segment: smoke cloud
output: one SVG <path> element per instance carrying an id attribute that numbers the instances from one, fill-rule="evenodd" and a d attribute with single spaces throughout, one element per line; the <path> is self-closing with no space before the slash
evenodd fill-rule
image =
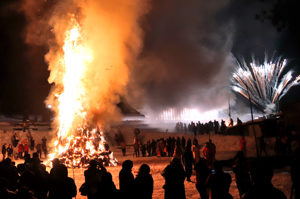
<path id="1" fill-rule="evenodd" d="M 64 59 L 67 53 L 63 51 L 65 39 L 70 28 L 78 23 L 80 27 L 80 44 L 84 50 L 84 63 L 84 67 L 80 81 L 81 90 L 80 99 L 83 107 L 82 112 L 86 113 L 85 119 L 92 120 L 103 125 L 107 125 L 113 120 L 121 114 L 115 105 L 120 101 L 119 96 L 124 96 L 127 94 L 126 89 L 128 82 L 129 70 L 128 66 L 135 60 L 142 46 L 142 30 L 139 25 L 139 20 L 148 10 L 147 2 L 142 0 L 136 0 L 126 1 L 120 0 L 108 1 L 104 0 L 96 1 L 90 0 L 84 1 L 68 0 L 60 1 L 56 3 L 50 2 L 35 2 L 28 0 L 23 2 L 23 10 L 26 14 L 28 23 L 27 34 L 27 42 L 33 44 L 49 46 L 49 51 L 45 57 L 49 65 L 50 74 L 48 81 L 55 84 L 46 101 L 46 104 L 51 104 L 57 115 L 59 114 L 58 106 L 59 108 L 58 96 L 66 90 L 66 85 L 64 77 L 67 72 Z M 73 122 L 81 123 L 84 121 L 75 118 Z"/>
<path id="2" fill-rule="evenodd" d="M 144 33 L 145 31 L 143 49 L 132 70 L 130 81 L 130 102 L 135 105 L 142 104 L 141 108 L 147 113 L 154 111 L 157 115 L 160 111 L 170 108 L 182 109 L 183 108 L 198 108 L 202 111 L 224 108 L 228 108 L 228 99 L 231 98 L 231 104 L 235 98 L 229 88 L 231 74 L 234 63 L 231 51 L 233 41 L 234 25 L 232 21 L 219 23 L 218 16 L 218 12 L 224 8 L 229 2 L 216 0 L 209 1 L 190 0 L 192 1 L 170 0 L 163 1 L 155 0 L 151 3 L 152 9 L 142 21 Z"/>

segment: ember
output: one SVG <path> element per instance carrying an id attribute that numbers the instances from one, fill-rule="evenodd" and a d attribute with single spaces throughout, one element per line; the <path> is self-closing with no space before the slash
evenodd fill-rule
<path id="1" fill-rule="evenodd" d="M 55 149 L 54 153 L 50 154 L 50 160 L 46 164 L 50 166 L 51 162 L 54 158 L 59 158 L 60 162 L 64 164 L 68 167 L 72 167 L 72 168 L 76 167 L 81 168 L 88 167 L 90 160 L 96 160 L 105 166 L 116 166 L 118 162 L 113 156 L 113 152 L 109 148 L 109 147 L 104 138 L 103 133 L 97 130 L 97 128 L 91 130 L 79 128 L 74 134 L 66 138 L 60 138 L 54 142 L 54 146 L 55 144 Z"/>

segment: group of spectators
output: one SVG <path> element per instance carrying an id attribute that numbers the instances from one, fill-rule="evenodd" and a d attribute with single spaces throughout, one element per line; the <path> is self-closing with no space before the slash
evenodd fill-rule
<path id="1" fill-rule="evenodd" d="M 47 138 L 44 136 L 41 141 L 41 143 L 39 142 L 35 145 L 35 140 L 31 134 L 29 131 L 26 135 L 27 138 L 25 139 L 21 142 L 20 141 L 17 134 L 15 133 L 13 134 L 12 139 L 12 144 L 3 143 L 2 148 L 2 160 L 4 160 L 7 156 L 11 159 L 23 159 L 25 155 L 29 154 L 30 151 L 36 152 L 39 154 L 39 158 L 42 158 L 42 152 L 44 153 L 44 157 L 47 158 L 48 151 L 47 148 Z M 14 147 L 18 148 L 17 149 L 17 153 L 14 153 Z"/>
<path id="2" fill-rule="evenodd" d="M 209 134 L 212 130 L 215 134 L 220 134 L 225 135 L 226 133 L 227 127 L 228 125 L 229 127 L 234 125 L 233 119 L 231 117 L 227 126 L 224 120 L 223 121 L 222 119 L 220 124 L 217 120 L 206 122 L 208 123 L 201 123 L 199 120 L 196 124 L 192 121 L 186 125 L 186 124 L 181 122 L 177 122 L 175 126 L 175 131 L 178 133 L 194 133 L 195 137 L 197 135 Z M 238 118 L 237 119 L 237 125 L 242 125 L 242 121 Z"/>
<path id="3" fill-rule="evenodd" d="M 223 165 L 221 161 L 214 161 L 212 165 L 208 166 L 206 158 L 200 158 L 195 164 L 191 150 L 191 146 L 187 144 L 182 156 L 182 160 L 175 156 L 170 163 L 166 167 L 161 174 L 165 180 L 163 187 L 165 199 L 186 199 L 184 180 L 190 181 L 192 165 L 194 165 L 196 180 L 195 186 L 200 195 L 201 199 L 231 199 L 233 198 L 229 191 L 232 181 L 230 174 L 223 171 Z M 119 173 L 119 185 L 120 189 L 116 188 L 111 175 L 103 166 L 95 161 L 90 161 L 90 167 L 84 172 L 85 178 L 85 183 L 81 186 L 80 191 L 82 195 L 88 196 L 88 199 L 101 198 L 141 198 L 152 199 L 154 181 L 150 173 L 150 167 L 146 164 L 141 164 L 138 174 L 135 178 L 132 173 L 133 163 L 131 160 L 127 160 L 122 163 L 122 168 Z M 245 199 L 262 199 L 269 198 L 286 199 L 287 197 L 278 189 L 273 186 L 271 182 L 273 175 L 273 171 L 270 166 L 265 161 L 264 163 L 257 161 L 253 162 L 250 168 L 243 152 L 239 150 L 234 158 L 233 170 L 240 198 Z M 296 199 L 299 195 L 299 181 L 299 152 L 298 150 L 297 157 L 293 162 L 291 168 L 291 174 L 295 189 Z M 187 167 L 191 167 L 189 170 Z"/>
<path id="4" fill-rule="evenodd" d="M 15 166 L 11 159 L 7 158 L 0 163 L 0 194 L 1 198 L 14 199 L 47 199 L 70 199 L 77 195 L 77 190 L 74 180 L 68 177 L 68 168 L 57 159 L 52 160 L 53 167 L 49 174 L 46 170 L 46 166 L 42 164 L 37 153 L 33 153 L 32 157 L 28 154 L 24 157 L 24 162 Z M 220 198 L 229 199 L 233 198 L 229 192 L 232 180 L 230 175 L 222 170 L 222 161 L 214 161 L 213 165 L 207 164 L 207 159 L 201 157 L 196 161 L 192 149 L 196 142 L 191 147 L 188 142 L 181 157 L 174 157 L 161 174 L 165 180 L 163 187 L 166 199 L 186 199 L 184 180 L 191 181 L 192 168 L 195 170 L 196 180 L 195 186 L 200 195 L 201 199 L 218 199 Z M 133 176 L 132 172 L 133 162 L 129 160 L 124 161 L 121 169 L 119 173 L 119 184 L 120 190 L 115 187 L 111 173 L 108 173 L 101 160 L 92 160 L 88 169 L 84 172 L 85 180 L 79 190 L 82 195 L 86 196 L 90 199 L 99 198 L 140 198 L 151 199 L 153 192 L 153 180 L 150 167 L 146 164 L 142 164 L 136 177 Z M 255 162 L 249 168 L 249 163 L 245 157 L 243 152 L 239 151 L 234 158 L 233 171 L 235 175 L 235 179 L 241 199 L 260 199 L 271 198 L 286 199 L 286 196 L 272 185 L 271 180 L 273 176 L 273 171 L 267 163 Z M 296 149 L 296 157 L 291 166 L 291 176 L 295 192 L 295 198 L 299 198 L 300 176 L 299 168 L 300 164 L 300 150 Z M 213 146 L 212 142 L 208 142 L 207 145 Z"/>
<path id="5" fill-rule="evenodd" d="M 198 141 L 196 137 L 194 137 L 193 142 L 190 138 L 186 139 L 183 135 L 181 139 L 180 137 L 175 138 L 174 136 L 166 139 L 163 138 L 155 140 L 156 139 L 149 140 L 144 144 L 139 142 L 138 138 L 134 138 L 134 145 L 133 143 L 134 152 L 133 156 L 140 157 L 140 152 L 143 157 L 149 157 L 153 156 L 164 157 L 178 157 L 180 160 L 183 153 L 187 146 L 189 146 L 194 154 L 193 156 L 195 160 L 199 160 L 200 156 L 201 150 L 203 146 L 199 145 Z M 203 155 L 209 159 L 209 163 L 212 163 L 216 152 L 216 148 L 210 139 L 205 145 L 202 151 Z M 122 152 L 123 156 L 126 156 L 127 143 L 123 140 L 120 145 Z"/>
<path id="6" fill-rule="evenodd" d="M 77 192 L 77 189 L 73 179 L 68 177 L 68 170 L 66 166 L 62 164 L 60 164 L 58 159 L 53 159 L 53 167 L 49 174 L 46 170 L 46 166 L 42 164 L 39 158 L 39 155 L 35 152 L 32 157 L 28 153 L 24 158 L 24 163 L 18 164 L 16 167 L 14 162 L 12 162 L 10 158 L 7 158 L 0 163 L 0 197 L 4 199 L 47 199 L 45 198 L 54 199 L 70 199 L 76 196 Z"/>

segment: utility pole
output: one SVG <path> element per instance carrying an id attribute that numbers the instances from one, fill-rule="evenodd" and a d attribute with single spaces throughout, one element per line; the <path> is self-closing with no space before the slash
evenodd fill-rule
<path id="1" fill-rule="evenodd" d="M 253 133 L 255 141 L 256 148 L 256 152 L 258 158 L 259 156 L 258 146 L 257 142 L 255 129 L 254 124 L 253 115 L 252 106 L 251 99 L 248 86 L 246 84 L 248 95 L 250 106 L 251 115 L 252 123 Z"/>
<path id="2" fill-rule="evenodd" d="M 229 97 L 228 101 L 229 109 L 229 113 L 228 111 L 229 118 L 231 118 L 231 114 L 230 105 L 230 97 Z"/>

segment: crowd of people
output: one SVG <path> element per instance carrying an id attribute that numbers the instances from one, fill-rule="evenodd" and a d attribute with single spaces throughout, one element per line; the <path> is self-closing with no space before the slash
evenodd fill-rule
<path id="1" fill-rule="evenodd" d="M 24 158 L 30 151 L 35 152 L 39 155 L 39 158 L 42 158 L 42 151 L 44 155 L 44 158 L 47 158 L 48 153 L 47 144 L 47 139 L 45 136 L 40 140 L 42 141 L 35 144 L 35 140 L 31 133 L 30 134 L 30 130 L 26 135 L 27 138 L 20 142 L 17 133 L 14 133 L 12 137 L 12 144 L 3 143 L 2 148 L 2 160 L 3 160 L 7 157 L 11 159 L 24 159 Z M 17 147 L 17 152 L 14 152 L 14 147 Z"/>
<path id="2" fill-rule="evenodd" d="M 217 120 L 206 122 L 208 123 L 201 123 L 199 120 L 196 124 L 192 121 L 189 123 L 188 124 L 180 122 L 177 122 L 175 126 L 175 131 L 178 133 L 194 133 L 195 137 L 197 135 L 209 134 L 212 130 L 215 134 L 220 134 L 224 135 L 226 134 L 227 126 L 229 127 L 234 126 L 234 123 L 232 118 L 231 117 L 228 124 L 223 120 L 222 119 L 220 124 Z M 242 122 L 238 117 L 237 120 L 236 124 L 238 125 L 242 125 Z"/>
<path id="3" fill-rule="evenodd" d="M 216 147 L 211 140 L 206 143 L 202 151 L 203 157 L 200 157 L 200 149 L 196 138 L 193 142 L 187 141 L 185 145 L 180 147 L 184 148 L 182 155 L 174 153 L 172 161 L 166 167 L 161 174 L 165 180 L 163 187 L 166 199 L 182 199 L 186 198 L 184 183 L 185 180 L 190 181 L 194 169 L 196 180 L 195 187 L 199 193 L 201 199 L 218 199 L 220 198 L 231 199 L 232 197 L 229 192 L 232 180 L 230 174 L 224 172 L 222 168 L 223 165 L 221 161 L 216 161 L 214 157 L 216 151 Z M 28 199 L 42 199 L 46 198 L 53 199 L 67 199 L 77 196 L 77 188 L 73 179 L 68 177 L 68 168 L 60 162 L 57 158 L 52 161 L 53 166 L 49 174 L 44 164 L 40 161 L 39 155 L 36 151 L 32 156 L 29 154 L 24 155 L 24 163 L 16 165 L 10 158 L 5 158 L 0 164 L 0 194 L 1 198 Z M 154 183 L 149 165 L 143 163 L 140 167 L 136 177 L 132 175 L 133 162 L 130 160 L 125 160 L 119 173 L 119 189 L 117 189 L 112 179 L 112 175 L 106 169 L 100 159 L 90 161 L 90 166 L 84 173 L 85 181 L 81 186 L 79 190 L 82 195 L 86 196 L 90 199 L 99 198 L 152 198 Z M 240 196 L 242 199 L 263 198 L 274 198 L 283 199 L 287 197 L 272 185 L 271 180 L 273 176 L 273 171 L 267 163 L 253 162 L 250 168 L 243 151 L 238 151 L 234 158 L 234 163 L 232 167 Z M 300 174 L 299 170 L 300 162 L 300 149 L 296 149 L 296 159 L 292 162 L 291 169 L 291 176 L 296 198 L 299 198 Z"/>

